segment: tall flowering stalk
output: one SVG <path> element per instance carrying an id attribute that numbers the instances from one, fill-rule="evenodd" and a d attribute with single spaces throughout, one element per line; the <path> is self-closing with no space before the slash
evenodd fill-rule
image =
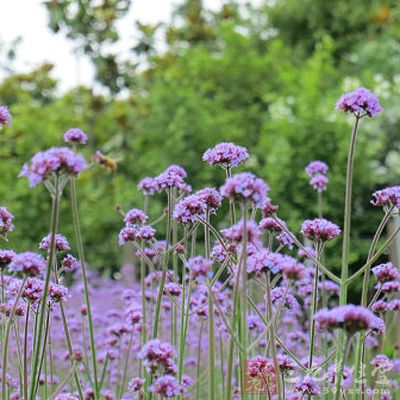
<path id="1" fill-rule="evenodd" d="M 351 217 L 352 205 L 353 174 L 359 123 L 364 116 L 375 117 L 382 109 L 376 97 L 369 91 L 363 88 L 361 88 L 350 93 L 343 95 L 339 100 L 336 106 L 337 109 L 352 113 L 355 118 L 350 140 L 350 144 L 347 163 L 345 194 L 345 202 L 343 232 L 342 264 L 341 269 L 341 283 L 339 301 L 339 305 L 345 305 L 347 301 L 347 291 L 348 285 L 347 281 L 348 277 L 350 242 Z M 338 340 L 338 350 L 336 360 L 336 392 L 335 399 L 339 400 L 344 359 L 344 333 L 340 330 Z"/>

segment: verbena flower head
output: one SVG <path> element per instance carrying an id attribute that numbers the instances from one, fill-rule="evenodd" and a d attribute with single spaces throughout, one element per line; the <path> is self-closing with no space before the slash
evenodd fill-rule
<path id="1" fill-rule="evenodd" d="M 207 161 L 210 165 L 214 165 L 218 164 L 226 168 L 229 167 L 236 167 L 243 163 L 249 157 L 249 153 L 245 147 L 239 146 L 232 143 L 226 142 L 221 142 L 213 148 L 206 150 L 202 157 L 203 161 Z"/>
<path id="2" fill-rule="evenodd" d="M 141 180 L 137 186 L 138 190 L 142 191 L 144 195 L 152 195 L 157 191 L 158 187 L 157 183 L 155 179 L 150 177 L 145 177 L 145 178 Z"/>
<path id="3" fill-rule="evenodd" d="M 201 197 L 196 194 L 190 195 L 180 200 L 176 205 L 173 214 L 173 218 L 179 222 L 185 224 L 196 222 L 198 220 L 198 216 L 204 218 L 205 216 L 207 205 Z"/>
<path id="4" fill-rule="evenodd" d="M 206 205 L 209 210 L 213 213 L 215 213 L 217 209 L 221 208 L 222 202 L 222 197 L 220 193 L 214 188 L 205 188 L 196 192 L 195 195 L 199 197 Z"/>
<path id="5" fill-rule="evenodd" d="M 5 207 L 0 207 L 0 237 L 7 241 L 7 233 L 13 231 L 14 227 L 13 222 L 12 222 L 14 218 L 13 214 L 8 211 Z"/>
<path id="6" fill-rule="evenodd" d="M 0 105 L 0 128 L 1 130 L 2 126 L 11 126 L 12 118 L 12 116 L 7 106 L 3 105 Z"/>
<path id="7" fill-rule="evenodd" d="M 374 275 L 377 282 L 382 283 L 389 281 L 398 280 L 400 279 L 400 273 L 398 269 L 390 262 L 389 262 L 385 264 L 381 264 L 371 269 Z"/>
<path id="8" fill-rule="evenodd" d="M 87 165 L 82 155 L 76 153 L 72 150 L 66 147 L 53 147 L 49 149 L 38 153 L 31 159 L 30 163 L 24 165 L 22 170 L 19 176 L 28 178 L 31 187 L 32 187 L 49 178 L 53 174 L 65 174 L 75 176 L 87 168 Z"/>
<path id="9" fill-rule="evenodd" d="M 49 299 L 50 303 L 56 303 L 65 302 L 67 298 L 68 294 L 68 290 L 65 286 L 51 282 L 49 286 Z"/>
<path id="10" fill-rule="evenodd" d="M 329 182 L 329 180 L 325 175 L 321 174 L 317 174 L 310 179 L 310 184 L 317 192 L 322 193 L 322 192 L 327 190 L 327 186 Z"/>
<path id="11" fill-rule="evenodd" d="M 28 278 L 25 283 L 24 286 L 22 293 L 22 298 L 33 303 L 40 302 L 42 299 L 44 284 L 43 280 L 35 278 Z"/>
<path id="12" fill-rule="evenodd" d="M 375 206 L 382 207 L 388 209 L 394 207 L 399 210 L 400 206 L 400 186 L 393 186 L 381 190 L 375 191 L 372 196 L 371 204 Z"/>
<path id="13" fill-rule="evenodd" d="M 9 265 L 8 268 L 11 273 L 17 273 L 29 277 L 38 277 L 42 275 L 45 269 L 46 265 L 44 258 L 40 255 L 30 251 L 28 251 L 23 253 L 17 254 Z"/>
<path id="14" fill-rule="evenodd" d="M 181 167 L 177 165 L 170 165 L 166 170 L 156 177 L 154 178 L 157 186 L 157 191 L 163 191 L 174 187 L 185 192 L 186 192 L 189 186 L 183 181 L 187 176 L 186 171 Z"/>
<path id="15" fill-rule="evenodd" d="M 279 253 L 274 252 L 270 252 L 269 250 L 263 248 L 253 254 L 248 258 L 247 271 L 250 273 L 261 273 L 270 271 L 275 274 L 280 272 L 282 270 L 282 266 L 285 261 L 285 256 Z"/>
<path id="16" fill-rule="evenodd" d="M 304 395 L 318 396 L 322 393 L 321 392 L 318 381 L 314 378 L 310 376 L 305 376 L 299 382 L 294 385 L 294 389 Z"/>
<path id="17" fill-rule="evenodd" d="M 365 114 L 372 118 L 376 116 L 380 112 L 383 110 L 377 97 L 370 91 L 364 88 L 358 88 L 352 92 L 342 95 L 339 99 L 336 105 L 336 109 L 341 110 L 345 112 L 350 112 L 358 116 Z"/>
<path id="18" fill-rule="evenodd" d="M 321 242 L 329 241 L 333 239 L 341 233 L 340 228 L 335 224 L 323 218 L 316 218 L 316 219 L 304 221 L 300 233 L 308 239 L 315 241 L 323 241 Z"/>
<path id="19" fill-rule="evenodd" d="M 139 354 L 139 358 L 143 360 L 147 370 L 151 373 L 161 367 L 165 370 L 173 369 L 173 359 L 176 355 L 176 351 L 170 343 L 158 339 L 154 339 L 149 341 L 144 345 Z"/>
<path id="20" fill-rule="evenodd" d="M 83 131 L 78 128 L 70 128 L 64 135 L 64 141 L 67 143 L 86 144 L 87 140 L 87 136 Z"/>
<path id="21" fill-rule="evenodd" d="M 212 267 L 213 262 L 210 260 L 200 256 L 190 258 L 187 262 L 185 266 L 189 269 L 192 279 L 196 279 L 200 277 L 207 277 L 207 276 L 210 271 Z"/>
<path id="22" fill-rule="evenodd" d="M 138 232 L 136 228 L 129 226 L 125 226 L 127 227 L 122 228 L 119 234 L 119 245 L 121 246 L 130 241 L 134 241 L 138 238 L 137 237 Z"/>
<path id="23" fill-rule="evenodd" d="M 68 241 L 64 235 L 60 234 L 55 234 L 55 250 L 58 252 L 64 252 L 70 250 L 70 246 Z M 51 238 L 51 234 L 48 234 L 47 236 L 43 238 L 39 245 L 40 250 L 41 249 L 50 250 Z"/>
<path id="24" fill-rule="evenodd" d="M 139 209 L 135 208 L 133 208 L 127 212 L 124 218 L 124 222 L 128 225 L 134 226 L 135 225 L 142 225 L 146 223 L 148 219 L 148 218 L 147 214 L 143 211 Z"/>
<path id="25" fill-rule="evenodd" d="M 320 310 L 315 316 L 316 324 L 317 329 L 321 331 L 332 330 L 339 328 L 344 329 L 347 333 L 352 334 L 362 330 L 371 330 L 378 333 L 383 333 L 385 330 L 385 326 L 384 321 L 377 317 L 366 307 L 347 304 L 349 305 L 339 306 L 329 310 L 325 309 Z"/>
<path id="26" fill-rule="evenodd" d="M 244 223 L 242 219 L 239 222 L 226 229 L 222 229 L 221 232 L 224 237 L 229 240 L 237 243 L 242 242 L 243 238 L 244 228 Z M 249 222 L 248 220 L 246 225 L 247 231 L 247 239 L 249 243 L 256 245 L 260 244 L 261 231 L 258 226 L 255 222 L 250 220 Z"/>
<path id="27" fill-rule="evenodd" d="M 63 269 L 70 272 L 74 271 L 80 268 L 81 266 L 81 264 L 79 260 L 78 260 L 70 254 L 68 254 L 62 259 L 61 264 Z"/>
<path id="28" fill-rule="evenodd" d="M 0 250 L 0 270 L 4 270 L 11 262 L 16 255 L 16 254 L 14 251 L 10 250 Z"/>
<path id="29" fill-rule="evenodd" d="M 398 281 L 386 281 L 388 282 L 384 282 L 381 287 L 381 292 L 386 294 L 389 293 L 399 293 L 400 291 L 400 282 Z"/>
<path id="30" fill-rule="evenodd" d="M 262 207 L 262 217 L 265 218 L 273 216 L 278 210 L 279 208 L 279 206 L 272 204 L 271 199 L 268 197 L 266 197 Z"/>
<path id="31" fill-rule="evenodd" d="M 351 369 L 348 367 L 344 366 L 343 369 L 342 374 L 343 378 L 342 381 L 342 385 L 344 389 L 348 389 L 353 385 L 354 379 L 353 373 Z M 332 387 L 335 383 L 336 379 L 336 365 L 332 365 L 328 370 L 327 375 L 328 382 Z"/>
<path id="32" fill-rule="evenodd" d="M 141 227 L 140 227 L 137 232 L 137 237 L 145 241 L 147 241 L 151 239 L 155 236 L 156 232 L 156 231 L 153 227 L 146 225 Z"/>
<path id="33" fill-rule="evenodd" d="M 163 398 L 170 398 L 178 396 L 183 393 L 184 389 L 183 385 L 179 383 L 176 377 L 169 375 L 165 375 L 158 378 L 150 388 L 151 392 L 158 394 Z"/>
<path id="34" fill-rule="evenodd" d="M 289 310 L 296 312 L 300 309 L 300 306 L 298 302 L 294 296 L 290 293 L 289 293 L 287 288 L 277 287 L 275 287 L 275 288 L 271 290 L 271 300 L 274 305 L 279 308 L 280 307 L 286 308 Z"/>
<path id="35" fill-rule="evenodd" d="M 221 195 L 233 201 L 235 200 L 254 203 L 260 209 L 267 198 L 267 194 L 269 190 L 269 186 L 261 179 L 250 173 L 246 172 L 233 175 L 232 177 L 226 179 L 225 184 L 221 188 Z"/>
<path id="36" fill-rule="evenodd" d="M 329 167 L 326 163 L 322 161 L 316 160 L 317 161 L 312 161 L 306 166 L 305 170 L 306 172 L 311 178 L 319 174 L 326 175 L 327 172 Z"/>
<path id="37" fill-rule="evenodd" d="M 145 382 L 145 379 L 137 377 L 132 379 L 131 379 L 128 384 L 128 391 L 132 392 L 136 392 L 141 391 L 141 390 L 144 386 Z"/>

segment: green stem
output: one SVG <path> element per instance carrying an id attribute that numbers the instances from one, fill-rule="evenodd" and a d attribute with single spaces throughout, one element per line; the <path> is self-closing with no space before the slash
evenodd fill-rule
<path id="1" fill-rule="evenodd" d="M 351 136 L 347 165 L 345 199 L 343 234 L 342 263 L 341 270 L 341 277 L 339 303 L 341 305 L 345 305 L 347 301 L 347 282 L 349 270 L 350 235 L 351 223 L 352 196 L 353 174 L 355 155 L 355 153 L 360 116 L 356 114 L 356 117 Z M 344 357 L 344 341 L 345 339 L 343 330 L 340 330 L 338 337 L 338 351 L 336 359 L 336 387 L 335 400 L 339 400 L 341 386 Z"/>
<path id="2" fill-rule="evenodd" d="M 25 283 L 27 278 L 24 278 L 18 291 L 16 295 L 14 303 L 10 313 L 9 319 L 6 325 L 6 329 L 5 334 L 3 347 L 2 370 L 2 379 L 1 383 L 2 391 L 2 400 L 7 400 L 7 378 L 8 356 L 8 348 L 11 330 L 12 324 L 13 326 L 13 321 L 18 303 L 24 288 Z"/>
<path id="3" fill-rule="evenodd" d="M 76 241 L 77 242 L 78 254 L 80 260 L 82 272 L 82 277 L 84 288 L 84 296 L 87 313 L 87 318 L 88 322 L 92 362 L 94 387 L 94 396 L 96 400 L 100 397 L 97 360 L 93 321 L 90 301 L 89 290 L 85 261 L 85 257 L 80 227 L 79 214 L 76 191 L 76 183 L 75 178 L 71 178 L 70 183 L 70 188 L 72 211 L 74 229 Z"/>
<path id="4" fill-rule="evenodd" d="M 156 303 L 155 317 L 153 329 L 153 339 L 157 338 L 161 308 L 162 299 L 166 278 L 166 274 L 167 270 L 163 269 L 158 292 Z M 171 196 L 171 189 L 168 189 L 167 193 L 168 211 L 166 233 L 166 241 L 165 260 L 165 264 L 168 265 L 168 250 L 170 242 L 171 221 L 172 213 L 173 206 Z"/>
<path id="5" fill-rule="evenodd" d="M 24 375 L 23 382 L 23 393 L 24 398 L 28 399 L 28 344 L 29 321 L 30 313 L 30 301 L 28 301 L 26 309 L 25 323 L 24 332 L 24 338 L 23 359 L 23 377 Z"/>
<path id="6" fill-rule="evenodd" d="M 37 336 L 35 339 L 32 361 L 31 380 L 31 387 L 29 397 L 30 400 L 35 400 L 37 391 L 37 386 L 35 383 L 39 380 L 41 371 L 40 370 L 39 365 L 41 353 L 41 345 L 44 328 L 47 305 L 45 300 L 48 296 L 50 280 L 52 269 L 52 262 L 54 258 L 55 250 L 55 238 L 59 209 L 60 195 L 61 197 L 60 180 L 58 173 L 55 178 L 54 193 L 52 197 L 52 207 L 50 235 L 51 235 L 49 255 L 45 280 L 42 297 L 43 301 L 42 301 L 39 313 L 40 313 L 37 329 Z M 42 347 L 45 349 L 48 343 L 44 342 Z"/>
<path id="7" fill-rule="evenodd" d="M 209 347 L 208 351 L 209 359 L 209 382 L 208 400 L 214 400 L 215 396 L 215 378 L 216 380 L 215 371 L 215 344 L 214 321 L 214 311 L 212 289 L 210 277 L 208 287 L 208 341 Z M 210 232 L 206 224 L 204 227 L 205 233 L 205 257 L 208 259 L 210 255 Z M 206 220 L 209 225 L 210 222 L 210 212 L 211 211 L 207 210 L 206 215 Z"/>

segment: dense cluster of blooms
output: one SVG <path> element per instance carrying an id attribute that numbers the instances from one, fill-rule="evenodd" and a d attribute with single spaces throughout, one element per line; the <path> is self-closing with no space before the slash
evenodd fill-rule
<path id="1" fill-rule="evenodd" d="M 67 148 L 54 148 L 38 154 L 24 168 L 22 175 L 28 177 L 31 186 L 43 181 L 52 195 L 53 213 L 51 232 L 39 244 L 44 256 L 30 251 L 19 253 L 6 249 L 0 251 L 0 325 L 1 346 L 0 391 L 2 400 L 39 398 L 61 400 L 140 400 L 172 398 L 203 399 L 212 394 L 219 399 L 247 397 L 247 383 L 252 382 L 265 388 L 262 398 L 295 400 L 325 398 L 335 400 L 350 396 L 350 390 L 378 391 L 374 399 L 387 400 L 397 392 L 400 373 L 399 346 L 387 346 L 400 315 L 400 274 L 395 261 L 373 265 L 386 249 L 372 247 L 367 262 L 351 275 L 345 257 L 340 278 L 329 258 L 332 249 L 322 245 L 341 234 L 339 226 L 322 217 L 303 221 L 300 231 L 305 242 L 289 229 L 294 222 L 282 220 L 268 195 L 269 185 L 248 171 L 231 176 L 231 168 L 241 165 L 249 156 L 248 150 L 232 143 L 221 143 L 204 153 L 203 159 L 210 164 L 222 166 L 225 181 L 220 189 L 204 187 L 191 194 L 186 171 L 178 165 L 172 165 L 156 176 L 144 178 L 137 187 L 144 195 L 144 211 L 134 207 L 125 213 L 122 206 L 115 207 L 123 220 L 119 236 L 119 245 L 133 244 L 134 252 L 126 246 L 124 267 L 109 280 L 89 270 L 82 246 L 74 192 L 75 176 L 86 168 L 84 157 Z M 63 186 L 71 179 L 71 196 L 79 259 L 72 254 L 67 239 L 56 232 L 60 215 L 56 211 L 64 196 L 54 192 L 58 176 Z M 360 89 L 341 98 L 337 108 L 354 113 L 356 120 L 365 115 L 374 116 L 380 111 L 379 103 L 370 92 Z M 399 208 L 399 187 L 391 187 L 374 192 L 372 204 L 386 209 L 381 228 Z M 313 187 L 320 192 L 326 190 L 328 166 L 321 161 L 313 161 L 305 168 Z M 359 305 L 346 304 L 347 288 L 362 274 L 364 279 Z M 12 214 L 0 207 L 0 233 L 3 238 L 14 228 Z M 388 375 L 386 387 L 373 376 L 358 384 L 364 366 L 360 362 L 365 360 L 367 373 L 374 368 Z M 66 132 L 64 140 L 74 147 L 87 141 L 86 134 L 75 128 Z M 160 217 L 154 216 L 150 196 L 166 197 L 168 206 Z M 104 165 L 107 158 L 98 152 L 96 156 Z M 225 210 L 230 214 L 213 216 Z M 147 224 L 150 218 L 157 229 Z"/>
<path id="2" fill-rule="evenodd" d="M 329 180 L 326 175 L 328 168 L 327 164 L 321 161 L 313 161 L 309 163 L 305 169 L 306 172 L 310 178 L 310 184 L 313 188 L 319 192 L 326 191 Z"/>
<path id="3" fill-rule="evenodd" d="M 64 135 L 64 141 L 67 143 L 86 144 L 87 140 L 87 136 L 83 131 L 78 128 L 70 128 Z"/>
<path id="4" fill-rule="evenodd" d="M 70 250 L 70 246 L 68 240 L 63 235 L 59 234 L 55 234 L 54 236 L 55 250 L 59 252 L 65 252 Z M 50 234 L 43 238 L 39 245 L 39 248 L 42 249 L 49 250 L 50 248 L 52 236 L 51 234 Z"/>
<path id="5" fill-rule="evenodd" d="M 335 224 L 323 218 L 317 218 L 313 220 L 308 220 L 304 221 L 300 232 L 308 239 L 314 241 L 319 241 L 323 242 L 331 240 L 338 236 L 341 232 L 340 228 Z"/>
<path id="6" fill-rule="evenodd" d="M 42 276 L 46 266 L 46 262 L 42 256 L 36 253 L 29 251 L 27 251 L 14 256 L 11 262 L 8 266 L 8 270 L 11 272 L 20 274 L 24 276 L 37 277 Z"/>
<path id="7" fill-rule="evenodd" d="M 394 187 L 389 187 L 382 190 L 379 190 L 373 193 L 371 203 L 375 206 L 377 206 L 389 208 L 394 207 L 398 209 L 400 208 L 400 186 L 392 186 Z"/>
<path id="8" fill-rule="evenodd" d="M 382 111 L 382 108 L 379 101 L 373 93 L 367 89 L 363 88 L 359 88 L 351 92 L 346 94 L 340 97 L 336 105 L 337 109 L 353 113 L 359 116 L 365 114 L 371 117 L 375 117 L 378 113 Z"/>
<path id="9" fill-rule="evenodd" d="M 24 165 L 22 170 L 19 176 L 28 178 L 30 186 L 34 186 L 43 181 L 44 181 L 54 174 L 58 174 L 77 175 L 88 167 L 82 155 L 76 153 L 72 150 L 66 147 L 53 147 L 45 151 L 37 153 L 31 160 L 30 163 Z"/>
<path id="10" fill-rule="evenodd" d="M 243 163 L 247 159 L 249 158 L 249 154 L 246 148 L 241 146 L 236 145 L 232 143 L 223 142 L 218 144 L 213 148 L 207 150 L 203 155 L 202 159 L 212 165 L 218 164 L 226 168 L 231 167 L 236 167 Z"/>
<path id="11" fill-rule="evenodd" d="M 254 174 L 245 172 L 233 175 L 232 177 L 227 179 L 225 183 L 221 188 L 221 194 L 232 201 L 243 201 L 252 203 L 257 207 L 261 208 L 266 200 L 269 187 L 263 180 L 255 176 Z"/>
<path id="12" fill-rule="evenodd" d="M 377 317 L 370 311 L 366 308 L 361 306 L 350 305 L 339 306 L 329 310 L 325 309 L 321 309 L 315 316 L 317 323 L 318 330 L 332 330 L 338 328 L 342 328 L 350 333 L 354 333 L 360 330 L 369 330 L 381 333 L 385 332 L 385 325 L 383 320 Z"/>
<path id="13" fill-rule="evenodd" d="M 5 207 L 0 207 L 0 235 L 3 239 L 7 240 L 7 233 L 11 232 L 14 228 L 13 221 L 14 217 L 12 213 L 8 211 Z"/>
<path id="14" fill-rule="evenodd" d="M 4 105 L 0 105 L 0 130 L 2 126 L 11 126 L 12 116 L 8 108 Z"/>

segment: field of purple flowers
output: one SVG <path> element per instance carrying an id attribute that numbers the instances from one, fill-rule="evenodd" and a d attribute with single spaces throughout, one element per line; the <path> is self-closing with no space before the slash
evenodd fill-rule
<path id="1" fill-rule="evenodd" d="M 1 341 L 0 386 L 1 400 L 150 399 L 272 399 L 285 400 L 318 399 L 399 399 L 400 347 L 398 338 L 400 299 L 400 271 L 389 261 L 376 265 L 399 233 L 397 229 L 384 239 L 386 225 L 400 210 L 400 186 L 384 188 L 372 194 L 371 203 L 382 216 L 363 266 L 351 275 L 349 265 L 354 160 L 361 119 L 366 122 L 383 111 L 378 100 L 369 90 L 361 88 L 340 97 L 335 108 L 350 114 L 353 120 L 347 168 L 344 219 L 341 227 L 323 217 L 323 194 L 328 188 L 328 166 L 322 161 L 311 161 L 305 170 L 315 191 L 319 215 L 292 232 L 279 216 L 279 207 L 269 198 L 269 184 L 250 172 L 233 173 L 235 168 L 245 163 L 249 156 L 247 149 L 232 143 L 221 143 L 203 153 L 203 162 L 219 167 L 226 178 L 221 188 L 206 188 L 193 192 L 184 169 L 174 164 L 155 177 L 146 177 L 137 185 L 144 197 L 143 207 L 117 211 L 121 214 L 121 227 L 114 227 L 121 246 L 132 246 L 136 255 L 135 263 L 122 269 L 122 281 L 106 280 L 87 268 L 79 220 L 77 177 L 98 163 L 109 167 L 110 160 L 98 151 L 89 164 L 77 150 L 87 139 L 85 133 L 75 127 L 64 134 L 67 147 L 54 147 L 37 154 L 23 167 L 20 176 L 27 178 L 30 186 L 46 185 L 52 205 L 49 214 L 50 231 L 33 251 L 17 253 L 9 249 L 0 251 L 1 293 Z M 339 276 L 325 266 L 324 244 L 341 238 L 343 244 Z M 70 201 L 75 237 L 66 239 L 58 230 L 60 201 Z M 0 237 L 12 245 L 13 216 L 8 205 L 0 208 Z M 165 196 L 167 203 L 162 216 L 148 216 L 149 201 L 156 195 Z M 348 293 L 355 281 L 363 282 L 359 304 L 348 304 Z M 11 125 L 12 116 L 6 106 L 0 106 L 0 125 Z M 215 214 L 227 212 L 228 227 L 222 228 L 213 223 Z M 78 254 L 71 255 L 70 240 Z M 167 233 L 161 238 L 157 229 Z"/>

